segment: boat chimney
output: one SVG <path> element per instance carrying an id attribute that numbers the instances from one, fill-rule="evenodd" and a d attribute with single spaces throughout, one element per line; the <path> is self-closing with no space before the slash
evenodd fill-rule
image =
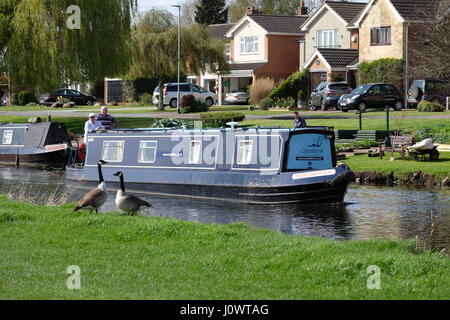
<path id="1" fill-rule="evenodd" d="M 231 126 L 231 129 L 235 129 L 235 128 L 238 124 L 238 122 L 230 121 L 232 122 L 227 122 L 226 125 Z"/>

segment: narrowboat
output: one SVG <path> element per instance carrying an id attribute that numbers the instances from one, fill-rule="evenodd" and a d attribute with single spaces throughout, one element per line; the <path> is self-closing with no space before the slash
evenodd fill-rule
<path id="1" fill-rule="evenodd" d="M 54 166 L 64 168 L 68 161 L 70 140 L 64 123 L 54 122 L 37 122 L 33 123 L 18 123 L 12 124 L 0 123 L 0 163 L 3 164 L 34 166 Z"/>
<path id="2" fill-rule="evenodd" d="M 326 127 L 310 127 L 294 129 L 282 128 L 256 128 L 197 129 L 123 129 L 90 134 L 87 139 L 87 149 L 84 163 L 71 162 L 66 169 L 66 179 L 93 182 L 98 180 L 97 161 L 102 160 L 109 162 L 103 166 L 103 174 L 108 186 L 118 186 L 118 179 L 113 174 L 118 171 L 123 171 L 127 190 L 152 194 L 241 202 L 251 204 L 281 204 L 315 202 L 342 202 L 349 185 L 356 177 L 346 164 L 337 165 L 334 143 L 334 132 Z"/>

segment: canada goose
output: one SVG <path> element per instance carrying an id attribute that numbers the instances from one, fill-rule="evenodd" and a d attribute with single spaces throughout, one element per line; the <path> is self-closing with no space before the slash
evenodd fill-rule
<path id="1" fill-rule="evenodd" d="M 97 214 L 98 208 L 102 206 L 106 202 L 107 198 L 107 189 L 106 184 L 103 178 L 101 165 L 108 163 L 105 161 L 101 160 L 97 163 L 98 167 L 99 185 L 86 194 L 77 204 L 73 211 L 77 211 L 81 209 L 89 209 L 91 213 L 94 208 Z"/>
<path id="2" fill-rule="evenodd" d="M 115 176 L 119 176 L 120 180 L 120 188 L 117 192 L 115 203 L 117 207 L 124 211 L 128 213 L 134 214 L 142 207 L 151 207 L 152 205 L 146 201 L 143 200 L 133 195 L 127 195 L 125 192 L 125 188 L 123 174 L 121 171 L 114 173 Z"/>

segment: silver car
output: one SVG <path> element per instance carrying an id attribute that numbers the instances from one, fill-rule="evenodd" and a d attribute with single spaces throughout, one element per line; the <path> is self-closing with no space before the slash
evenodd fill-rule
<path id="1" fill-rule="evenodd" d="M 224 101 L 229 104 L 234 104 L 243 103 L 248 104 L 249 102 L 249 93 L 245 90 L 235 90 L 230 93 L 226 94 Z"/>
<path id="2" fill-rule="evenodd" d="M 180 91 L 180 99 L 182 99 L 184 95 L 193 95 L 196 100 L 201 100 L 206 102 L 210 106 L 218 102 L 217 95 L 201 87 L 194 84 L 184 83 L 179 83 Z M 163 102 L 165 106 L 168 105 L 173 108 L 177 108 L 177 97 L 178 83 L 169 83 L 164 86 L 164 90 L 163 92 L 164 98 Z M 155 88 L 153 95 L 153 104 L 158 106 L 159 100 L 159 89 Z"/>

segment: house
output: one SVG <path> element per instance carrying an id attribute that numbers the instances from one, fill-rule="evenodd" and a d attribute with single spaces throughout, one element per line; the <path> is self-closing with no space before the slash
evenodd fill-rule
<path id="1" fill-rule="evenodd" d="M 410 62 L 411 49 L 415 44 L 410 41 L 420 29 L 425 27 L 427 22 L 436 18 L 436 14 L 442 0 L 370 0 L 365 8 L 354 24 L 359 28 L 360 32 L 359 60 L 369 62 L 383 58 L 395 58 L 405 60 L 404 88 L 409 88 L 410 81 L 409 76 L 410 71 L 414 66 Z M 430 49 L 423 48 L 425 51 Z"/>
<path id="2" fill-rule="evenodd" d="M 367 2 L 332 1 L 325 1 L 311 13 L 308 19 L 301 25 L 300 29 L 304 36 L 299 42 L 300 46 L 300 69 L 306 68 L 310 69 L 311 88 L 315 88 L 321 81 L 346 81 L 354 87 L 356 84 L 355 74 L 358 63 L 358 53 L 360 37 L 358 27 L 353 24 L 366 7 Z"/>
<path id="3" fill-rule="evenodd" d="M 255 7 L 247 8 L 246 15 L 242 18 L 226 32 L 225 36 L 230 39 L 230 71 L 226 74 L 219 74 L 218 81 L 218 89 L 219 102 L 224 94 L 241 89 L 245 89 L 257 79 L 267 77 L 273 79 L 277 82 L 284 79 L 299 69 L 299 54 L 298 37 L 304 37 L 299 27 L 308 19 L 307 8 L 303 6 L 298 9 L 298 15 L 265 15 Z"/>

